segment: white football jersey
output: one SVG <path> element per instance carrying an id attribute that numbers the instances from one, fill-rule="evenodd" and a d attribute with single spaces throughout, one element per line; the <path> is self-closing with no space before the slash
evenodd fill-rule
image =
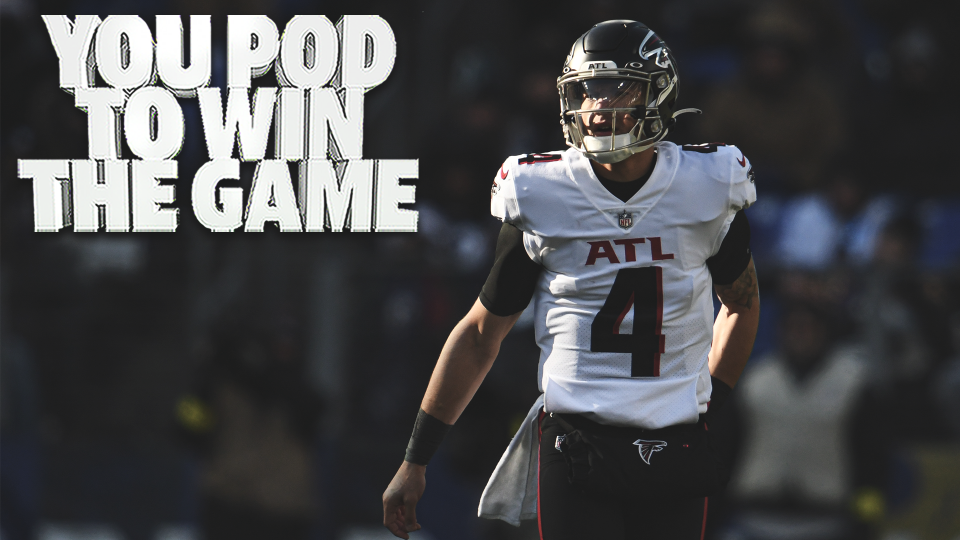
<path id="1" fill-rule="evenodd" d="M 544 267 L 534 297 L 536 339 L 541 350 L 538 376 L 547 412 L 582 414 L 600 423 L 654 429 L 681 423 L 694 423 L 706 409 L 712 387 L 706 359 L 711 346 L 713 321 L 712 279 L 705 260 L 717 253 L 736 212 L 751 205 L 757 198 L 749 163 L 736 146 L 700 145 L 680 147 L 668 142 L 657 143 L 658 158 L 654 170 L 642 188 L 626 204 L 609 192 L 598 180 L 589 161 L 577 150 L 509 157 L 495 178 L 491 203 L 492 215 L 523 230 L 524 247 L 531 259 Z"/>

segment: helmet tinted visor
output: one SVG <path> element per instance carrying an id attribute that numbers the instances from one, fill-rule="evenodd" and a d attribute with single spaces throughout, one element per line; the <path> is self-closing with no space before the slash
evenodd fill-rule
<path id="1" fill-rule="evenodd" d="M 644 107 L 646 83 L 634 80 L 610 78 L 592 78 L 569 83 L 566 93 L 570 109 L 625 108 Z"/>

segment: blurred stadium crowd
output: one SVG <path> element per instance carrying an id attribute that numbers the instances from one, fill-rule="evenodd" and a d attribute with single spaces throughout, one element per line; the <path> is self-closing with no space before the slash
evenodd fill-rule
<path id="1" fill-rule="evenodd" d="M 134 5 L 139 13 L 213 13 L 214 86 L 224 86 L 225 13 L 269 14 L 280 28 L 294 14 L 372 13 L 386 18 L 397 36 L 397 61 L 389 81 L 366 96 L 365 158 L 420 158 L 418 234 L 212 234 L 196 223 L 187 201 L 194 170 L 207 159 L 196 100 L 183 100 L 187 139 L 179 160 L 180 228 L 175 234 L 34 234 L 31 184 L 16 177 L 17 159 L 86 159 L 86 116 L 58 86 L 57 61 L 40 13 L 127 13 L 134 6 L 112 0 L 9 0 L 0 5 L 2 80 L 0 316 L 2 343 L 0 462 L 0 539 L 138 540 L 282 538 L 382 539 L 380 495 L 399 463 L 430 373 L 446 334 L 475 300 L 490 264 L 499 223 L 488 215 L 489 183 L 506 155 L 562 149 L 555 82 L 569 45 L 593 23 L 615 18 L 640 19 L 666 38 L 680 64 L 680 106 L 702 108 L 702 117 L 685 116 L 667 139 L 683 144 L 721 141 L 738 145 L 756 167 L 758 203 L 748 210 L 762 294 L 763 317 L 752 359 L 724 419 L 741 456 L 726 495 L 712 500 L 708 539 L 960 539 L 960 189 L 954 154 L 959 146 L 957 3 L 928 0 L 681 0 L 558 2 L 427 0 L 414 2 L 147 0 Z M 418 511 L 425 539 L 537 538 L 535 522 L 517 529 L 475 517 L 482 486 L 537 393 L 532 321 L 525 316 L 505 342 L 495 367 L 429 469 L 427 494 Z M 252 165 L 239 183 L 249 189 Z M 258 84 L 276 86 L 271 72 Z"/>

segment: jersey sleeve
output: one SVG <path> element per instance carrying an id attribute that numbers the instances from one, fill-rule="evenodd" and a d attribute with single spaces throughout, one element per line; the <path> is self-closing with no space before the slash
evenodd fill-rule
<path id="1" fill-rule="evenodd" d="M 526 308 L 533 296 L 537 282 L 543 267 L 531 260 L 524 246 L 524 233 L 509 223 L 503 223 L 497 242 L 494 264 L 482 289 L 479 298 L 484 307 L 493 314 L 500 316 L 510 316 Z"/>
<path id="2" fill-rule="evenodd" d="M 717 256 L 724 243 L 737 215 L 754 204 L 757 198 L 753 168 L 751 164 L 741 150 L 735 146 L 721 146 L 717 155 L 715 174 L 724 182 L 727 192 L 727 196 L 724 208 L 720 209 L 720 216 L 723 221 L 714 240 L 711 258 Z M 747 241 L 749 244 L 749 227 L 747 227 Z M 746 260 L 745 264 L 749 262 L 749 257 L 744 256 Z M 715 283 L 719 283 L 714 275 Z M 738 272 L 733 279 L 739 276 Z M 745 215 L 741 220 L 745 221 Z"/>
<path id="3" fill-rule="evenodd" d="M 516 194 L 515 175 L 516 158 L 508 158 L 495 175 L 491 189 L 491 214 L 505 223 L 517 226 L 520 224 L 520 212 Z"/>
<path id="4" fill-rule="evenodd" d="M 756 192 L 755 179 L 752 165 L 740 149 L 735 146 L 731 146 L 730 149 L 733 155 L 731 161 L 730 203 L 731 207 L 731 213 L 746 209 L 756 202 Z"/>

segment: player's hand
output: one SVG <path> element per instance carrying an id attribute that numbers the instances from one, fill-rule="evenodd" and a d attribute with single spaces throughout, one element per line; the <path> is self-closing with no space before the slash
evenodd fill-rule
<path id="1" fill-rule="evenodd" d="M 404 461 L 397 473 L 386 489 L 382 497 L 384 512 L 383 524 L 396 536 L 405 539 L 409 539 L 409 532 L 417 531 L 421 528 L 416 519 L 416 505 L 422 496 L 425 488 L 425 466 Z"/>

